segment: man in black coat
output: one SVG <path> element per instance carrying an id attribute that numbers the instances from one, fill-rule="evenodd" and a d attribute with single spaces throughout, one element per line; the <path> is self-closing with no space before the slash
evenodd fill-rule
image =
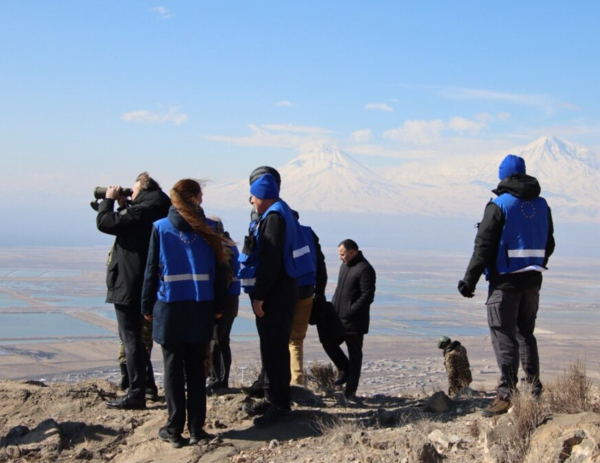
<path id="1" fill-rule="evenodd" d="M 344 341 L 348 349 L 348 357 L 335 342 L 324 344 L 324 348 L 328 355 L 341 373 L 335 385 L 346 384 L 344 395 L 347 399 L 354 399 L 359 384 L 362 362 L 362 350 L 364 335 L 368 333 L 369 323 L 370 306 L 374 299 L 376 278 L 376 272 L 369 262 L 365 258 L 355 242 L 349 238 L 340 243 L 338 250 L 342 263 L 338 278 L 338 283 L 332 301 L 333 305 L 344 325 L 345 329 Z"/>
<path id="2" fill-rule="evenodd" d="M 167 216 L 170 205 L 170 199 L 147 173 L 143 172 L 137 178 L 133 188 L 132 201 L 128 204 L 119 186 L 112 186 L 107 189 L 106 198 L 98 206 L 97 227 L 101 232 L 116 236 L 115 241 L 109 257 L 106 282 L 108 291 L 106 301 L 115 305 L 119 334 L 125 348 L 126 361 L 130 385 L 127 395 L 114 401 L 105 402 L 109 408 L 126 409 L 136 409 L 145 408 L 146 370 L 152 368 L 142 340 L 142 326 L 141 299 L 144 274 L 153 222 Z M 120 206 L 114 211 L 115 200 Z"/>

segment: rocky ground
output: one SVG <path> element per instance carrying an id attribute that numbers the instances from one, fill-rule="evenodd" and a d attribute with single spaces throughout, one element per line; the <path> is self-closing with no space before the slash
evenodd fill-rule
<path id="1" fill-rule="evenodd" d="M 158 439 L 157 432 L 167 419 L 165 402 L 150 403 L 147 410 L 125 412 L 106 409 L 103 402 L 119 395 L 115 383 L 95 379 L 69 383 L 47 383 L 32 381 L 0 381 L 0 462 L 113 462 L 117 463 L 296 462 L 308 463 L 325 462 L 448 462 L 544 462 L 579 463 L 600 461 L 600 415 L 593 412 L 574 414 L 549 413 L 547 409 L 531 415 L 535 430 L 525 450 L 517 445 L 531 427 L 524 423 L 522 407 L 500 418 L 483 418 L 479 412 L 493 400 L 490 393 L 468 391 L 451 399 L 442 392 L 406 396 L 378 394 L 362 397 L 359 403 L 349 405 L 337 391 L 317 392 L 294 387 L 294 411 L 288 420 L 270 428 L 258 429 L 240 408 L 247 399 L 235 388 L 222 395 L 209 397 L 207 430 L 216 437 L 208 442 L 176 449 Z"/>

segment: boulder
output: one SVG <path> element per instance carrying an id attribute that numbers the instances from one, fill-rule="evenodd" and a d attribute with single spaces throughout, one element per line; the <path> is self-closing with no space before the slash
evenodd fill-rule
<path id="1" fill-rule="evenodd" d="M 419 463 L 440 463 L 444 457 L 438 453 L 433 444 L 429 443 L 426 443 L 419 452 L 417 458 Z"/>
<path id="2" fill-rule="evenodd" d="M 323 400 L 308 389 L 299 386 L 291 385 L 290 390 L 291 401 L 296 404 L 303 406 L 312 407 L 325 407 L 325 404 Z"/>
<path id="3" fill-rule="evenodd" d="M 444 413 L 448 411 L 453 407 L 454 403 L 443 391 L 438 391 L 431 396 L 424 404 L 424 410 L 432 412 L 438 414 Z"/>
<path id="4" fill-rule="evenodd" d="M 395 412 L 391 411 L 381 408 L 377 409 L 377 420 L 380 426 L 384 427 L 389 426 L 395 426 L 398 422 L 398 418 Z"/>
<path id="5" fill-rule="evenodd" d="M 428 436 L 429 440 L 434 444 L 439 453 L 443 453 L 457 446 L 462 442 L 461 438 L 455 435 L 446 435 L 440 430 L 438 429 L 431 432 Z"/>
<path id="6" fill-rule="evenodd" d="M 554 416 L 536 430 L 531 437 L 531 444 L 524 463 L 539 463 L 554 462 L 563 463 L 586 463 L 600 460 L 600 414 L 591 412 L 565 415 L 559 414 Z"/>
<path id="7" fill-rule="evenodd" d="M 508 415 L 504 415 L 495 420 L 484 420 L 479 423 L 479 445 L 481 448 L 481 463 L 505 463 L 506 455 L 505 443 L 510 439 L 512 427 L 512 423 Z"/>

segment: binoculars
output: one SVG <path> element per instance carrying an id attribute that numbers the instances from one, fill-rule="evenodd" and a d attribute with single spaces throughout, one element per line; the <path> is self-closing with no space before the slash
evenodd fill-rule
<path id="1" fill-rule="evenodd" d="M 98 201 L 106 198 L 107 187 L 96 187 L 93 192 L 95 200 L 90 203 L 93 210 L 98 211 Z M 118 192 L 119 196 L 126 197 L 131 197 L 134 191 L 130 188 L 120 188 Z"/>
<path id="2" fill-rule="evenodd" d="M 107 190 L 109 188 L 105 187 L 96 187 L 94 190 L 94 195 L 95 199 L 99 200 L 100 199 L 105 199 Z M 133 194 L 133 190 L 130 188 L 120 188 L 119 192 L 119 196 L 129 197 Z"/>

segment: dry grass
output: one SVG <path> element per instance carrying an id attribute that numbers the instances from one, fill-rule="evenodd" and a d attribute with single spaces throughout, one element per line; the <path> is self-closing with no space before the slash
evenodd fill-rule
<path id="1" fill-rule="evenodd" d="M 232 363 L 229 381 L 231 387 L 237 387 L 248 386 L 254 382 L 258 378 L 262 368 L 260 362 L 253 362 L 249 364 L 244 364 L 238 365 L 234 357 Z"/>
<path id="2" fill-rule="evenodd" d="M 312 362 L 309 367 L 306 376 L 307 382 L 311 385 L 318 391 L 325 391 L 325 392 L 333 390 L 335 387 L 334 383 L 337 377 L 335 369 L 331 363 L 324 364 L 319 362 Z"/>
<path id="3" fill-rule="evenodd" d="M 592 383 L 587 374 L 585 364 L 580 361 L 575 361 L 570 365 L 568 370 L 553 384 L 549 385 L 541 398 L 535 398 L 525 386 L 522 392 L 515 394 L 511 400 L 513 408 L 510 416 L 511 426 L 506 428 L 506 435 L 503 444 L 505 456 L 504 461 L 508 463 L 522 463 L 529 449 L 532 435 L 536 428 L 542 424 L 551 413 L 577 413 L 587 411 L 593 411 L 596 407 L 592 391 Z"/>
<path id="4" fill-rule="evenodd" d="M 512 426 L 508 428 L 506 439 L 504 446 L 506 450 L 506 463 L 519 463 L 523 461 L 529 449 L 531 441 L 531 437 L 536 428 L 542 424 L 546 419 L 549 413 L 549 409 L 545 403 L 532 395 L 527 391 L 513 395 L 511 402 L 513 407 L 511 418 Z"/>
<path id="5" fill-rule="evenodd" d="M 592 391 L 592 382 L 587 375 L 585 364 L 578 360 L 571 364 L 568 370 L 558 379 L 556 383 L 547 388 L 544 398 L 548 405 L 551 411 L 559 413 L 576 413 L 588 411 L 593 411 L 597 407 L 594 403 Z"/>
<path id="6" fill-rule="evenodd" d="M 343 455 L 347 454 L 348 448 L 352 448 L 352 453 L 356 461 L 363 463 L 369 463 L 373 460 L 370 456 L 369 441 L 369 435 L 365 426 L 358 420 L 338 419 L 318 420 L 316 423 L 317 428 L 323 435 L 328 442 L 328 449 L 333 461 L 337 455 Z"/>

